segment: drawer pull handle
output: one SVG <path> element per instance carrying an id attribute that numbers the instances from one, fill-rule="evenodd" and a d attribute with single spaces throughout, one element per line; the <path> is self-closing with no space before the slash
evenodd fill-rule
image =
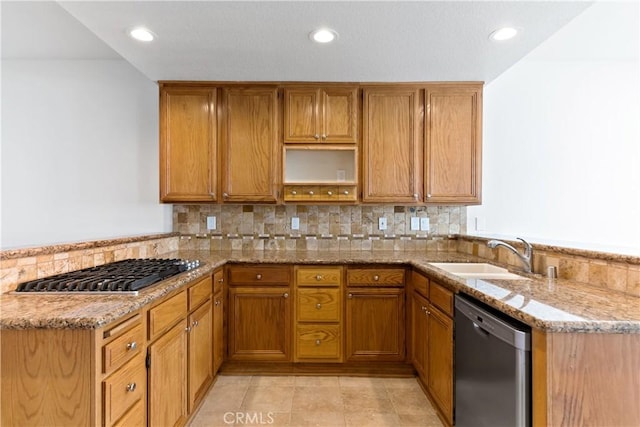
<path id="1" fill-rule="evenodd" d="M 317 339 L 315 343 L 319 346 L 321 344 L 321 340 L 319 339 Z"/>
<path id="2" fill-rule="evenodd" d="M 127 384 L 126 389 L 127 392 L 134 392 L 136 389 L 136 382 Z"/>
<path id="3" fill-rule="evenodd" d="M 192 322 L 192 326 L 194 327 L 197 327 L 198 326 L 198 322 L 199 321 L 195 320 Z"/>
<path id="4" fill-rule="evenodd" d="M 262 279 L 262 275 L 261 274 L 257 274 L 256 277 L 257 280 L 261 280 Z"/>
<path id="5" fill-rule="evenodd" d="M 288 298 L 289 296 L 289 294 L 288 293 L 284 293 L 283 296 L 284 298 Z"/>
<path id="6" fill-rule="evenodd" d="M 128 351 L 131 350 L 136 350 L 137 348 L 137 342 L 133 341 L 129 343 L 127 343 L 126 348 Z"/>
<path id="7" fill-rule="evenodd" d="M 322 305 L 319 303 L 317 303 L 316 306 L 317 309 L 321 309 Z"/>
<path id="8" fill-rule="evenodd" d="M 378 275 L 374 275 L 373 278 L 374 281 L 379 281 L 379 277 Z"/>
<path id="9" fill-rule="evenodd" d="M 322 280 L 322 276 L 321 275 L 317 275 L 316 278 L 317 281 L 321 281 Z"/>

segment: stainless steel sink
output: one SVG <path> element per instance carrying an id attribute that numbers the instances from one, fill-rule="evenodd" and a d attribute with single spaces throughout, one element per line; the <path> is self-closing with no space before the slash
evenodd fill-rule
<path id="1" fill-rule="evenodd" d="M 429 263 L 430 265 L 438 268 L 446 272 L 463 278 L 496 279 L 527 280 L 527 278 L 510 272 L 507 269 L 486 263 Z"/>

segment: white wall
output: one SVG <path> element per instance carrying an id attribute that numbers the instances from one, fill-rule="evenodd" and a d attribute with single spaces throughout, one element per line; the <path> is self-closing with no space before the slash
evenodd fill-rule
<path id="1" fill-rule="evenodd" d="M 171 231 L 171 207 L 158 204 L 158 87 L 124 60 L 2 60 L 1 219 L 1 248 L 9 248 Z"/>
<path id="2" fill-rule="evenodd" d="M 527 237 L 535 241 L 553 241 L 572 242 L 572 246 L 640 253 L 640 69 L 638 63 L 638 12 L 625 14 L 624 8 L 597 3 L 510 69 L 485 87 L 484 99 L 483 206 L 468 208 L 468 232 L 473 235 L 478 217 L 482 233 Z M 594 37 L 598 37 L 597 44 L 590 44 Z M 618 30 L 615 25 L 629 31 Z"/>

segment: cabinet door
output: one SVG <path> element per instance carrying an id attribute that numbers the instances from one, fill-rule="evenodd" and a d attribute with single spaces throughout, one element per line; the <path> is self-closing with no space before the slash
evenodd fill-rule
<path id="1" fill-rule="evenodd" d="M 318 89 L 312 88 L 293 88 L 284 90 L 284 142 L 320 142 L 320 126 L 319 93 Z"/>
<path id="2" fill-rule="evenodd" d="M 357 88 L 353 87 L 336 87 L 334 88 L 326 88 L 321 91 L 322 97 L 322 127 L 320 137 L 322 142 L 333 143 L 357 143 Z"/>
<path id="3" fill-rule="evenodd" d="M 213 373 L 215 376 L 224 360 L 225 349 L 224 330 L 224 305 L 223 292 L 221 291 L 214 295 L 213 300 Z"/>
<path id="4" fill-rule="evenodd" d="M 216 201 L 217 174 L 216 113 L 216 88 L 187 88 L 162 88 L 160 95 L 160 198 L 162 202 L 207 202 Z"/>
<path id="5" fill-rule="evenodd" d="M 427 384 L 427 363 L 429 339 L 428 334 L 428 316 L 427 318 L 428 303 L 427 299 L 423 297 L 415 291 L 412 296 L 411 325 L 412 341 L 412 361 L 422 380 L 425 385 Z"/>
<path id="6" fill-rule="evenodd" d="M 452 424 L 453 420 L 453 320 L 432 305 L 428 306 L 429 315 L 428 330 L 427 334 L 429 338 L 428 353 L 428 363 L 427 384 L 429 392 L 444 415 L 449 423 Z"/>
<path id="7" fill-rule="evenodd" d="M 348 361 L 403 361 L 405 357 L 404 349 L 405 345 L 404 335 L 405 331 L 404 298 L 404 288 L 349 288 L 347 292 L 346 309 L 346 349 Z"/>
<path id="8" fill-rule="evenodd" d="M 425 175 L 427 202 L 477 204 L 481 202 L 481 127 L 482 87 L 446 87 L 427 88 L 426 97 L 427 112 L 425 128 L 426 132 L 425 158 L 426 162 Z"/>
<path id="9" fill-rule="evenodd" d="M 182 321 L 161 337 L 149 347 L 150 366 L 148 372 L 148 421 L 150 426 L 173 426 L 185 424 L 187 412 L 187 340 L 186 321 Z"/>
<path id="10" fill-rule="evenodd" d="M 211 300 L 209 300 L 188 317 L 190 331 L 188 336 L 189 358 L 188 372 L 189 376 L 189 412 L 192 412 L 195 408 L 196 403 L 208 389 L 208 387 L 213 378 L 213 330 L 213 312 Z"/>
<path id="11" fill-rule="evenodd" d="M 278 141 L 278 113 L 277 88 L 260 88 L 250 89 L 228 88 L 224 92 L 225 118 L 224 127 L 222 174 L 223 201 L 232 203 L 243 202 L 276 202 L 280 176 L 280 145 Z"/>
<path id="12" fill-rule="evenodd" d="M 240 287 L 229 289 L 229 335 L 228 339 L 229 355 L 230 360 L 268 360 L 291 361 L 291 300 L 289 296 L 290 290 L 286 287 L 273 287 L 253 288 Z"/>
<path id="13" fill-rule="evenodd" d="M 363 202 L 382 202 L 415 203 L 421 199 L 423 166 L 419 135 L 420 123 L 419 100 L 419 90 L 371 88 L 364 90 L 363 121 Z"/>

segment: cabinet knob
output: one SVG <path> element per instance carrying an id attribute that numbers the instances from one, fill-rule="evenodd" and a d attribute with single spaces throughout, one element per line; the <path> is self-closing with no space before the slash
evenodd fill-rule
<path id="1" fill-rule="evenodd" d="M 315 343 L 316 343 L 317 347 L 318 346 L 321 344 L 321 340 L 319 339 L 317 339 Z"/>
<path id="2" fill-rule="evenodd" d="M 296 194 L 297 196 L 297 191 L 296 190 L 292 190 L 291 193 L 291 194 L 295 196 Z"/>
<path id="3" fill-rule="evenodd" d="M 316 278 L 317 281 L 321 281 L 322 279 L 322 275 L 317 275 Z"/>
<path id="4" fill-rule="evenodd" d="M 421 306 L 421 310 L 424 311 L 426 311 L 426 307 L 425 306 Z"/>
<path id="5" fill-rule="evenodd" d="M 319 134 L 315 134 L 314 137 L 315 139 L 319 139 L 320 138 Z"/>
<path id="6" fill-rule="evenodd" d="M 262 279 L 262 275 L 261 274 L 257 274 L 256 277 L 257 280 L 261 280 Z"/>
<path id="7" fill-rule="evenodd" d="M 379 277 L 378 275 L 374 275 L 373 278 L 374 281 L 379 281 Z"/>
<path id="8" fill-rule="evenodd" d="M 283 296 L 284 298 L 288 298 L 289 296 L 289 294 L 288 293 L 284 293 Z"/>
<path id="9" fill-rule="evenodd" d="M 127 343 L 126 348 L 128 350 L 133 350 L 137 349 L 137 344 L 134 340 L 133 342 Z"/>
<path id="10" fill-rule="evenodd" d="M 353 298 L 353 294 L 351 293 L 349 293 L 348 296 L 348 298 Z"/>
<path id="11" fill-rule="evenodd" d="M 190 332 L 192 328 L 190 327 L 192 326 L 187 326 L 185 329 L 186 332 Z"/>
<path id="12" fill-rule="evenodd" d="M 414 200 L 418 200 L 418 194 L 416 193 L 413 194 Z"/>
<path id="13" fill-rule="evenodd" d="M 317 303 L 316 306 L 317 309 L 321 309 L 322 305 L 319 303 Z"/>
<path id="14" fill-rule="evenodd" d="M 212 198 L 215 198 L 215 193 L 211 192 L 209 193 Z"/>
<path id="15" fill-rule="evenodd" d="M 198 326 L 198 322 L 199 321 L 195 320 L 192 322 L 192 326 L 194 327 L 197 327 Z"/>
<path id="16" fill-rule="evenodd" d="M 223 198 L 227 199 L 229 197 L 228 193 L 224 192 L 226 193 L 223 193 Z"/>
<path id="17" fill-rule="evenodd" d="M 322 139 L 326 139 L 328 135 L 327 134 L 323 134 L 322 137 Z"/>
<path id="18" fill-rule="evenodd" d="M 427 195 L 427 198 L 430 198 L 431 196 L 431 195 L 429 192 Z"/>
<path id="19" fill-rule="evenodd" d="M 135 382 L 134 382 L 126 385 L 126 391 L 129 392 L 134 392 L 136 390 L 136 386 L 137 387 Z"/>
<path id="20" fill-rule="evenodd" d="M 313 191 L 309 191 L 308 193 L 310 196 L 314 195 L 314 192 Z"/>
<path id="21" fill-rule="evenodd" d="M 346 190 L 342 193 L 345 195 L 349 195 L 349 191 L 347 190 Z"/>
<path id="22" fill-rule="evenodd" d="M 219 306 L 221 302 L 219 301 L 221 300 L 217 300 L 214 302 L 215 306 Z"/>
<path id="23" fill-rule="evenodd" d="M 219 283 L 223 283 L 224 281 L 224 279 L 222 278 L 218 280 Z"/>
<path id="24" fill-rule="evenodd" d="M 328 196 L 332 196 L 333 194 L 333 192 L 332 191 L 328 191 L 327 194 Z"/>

